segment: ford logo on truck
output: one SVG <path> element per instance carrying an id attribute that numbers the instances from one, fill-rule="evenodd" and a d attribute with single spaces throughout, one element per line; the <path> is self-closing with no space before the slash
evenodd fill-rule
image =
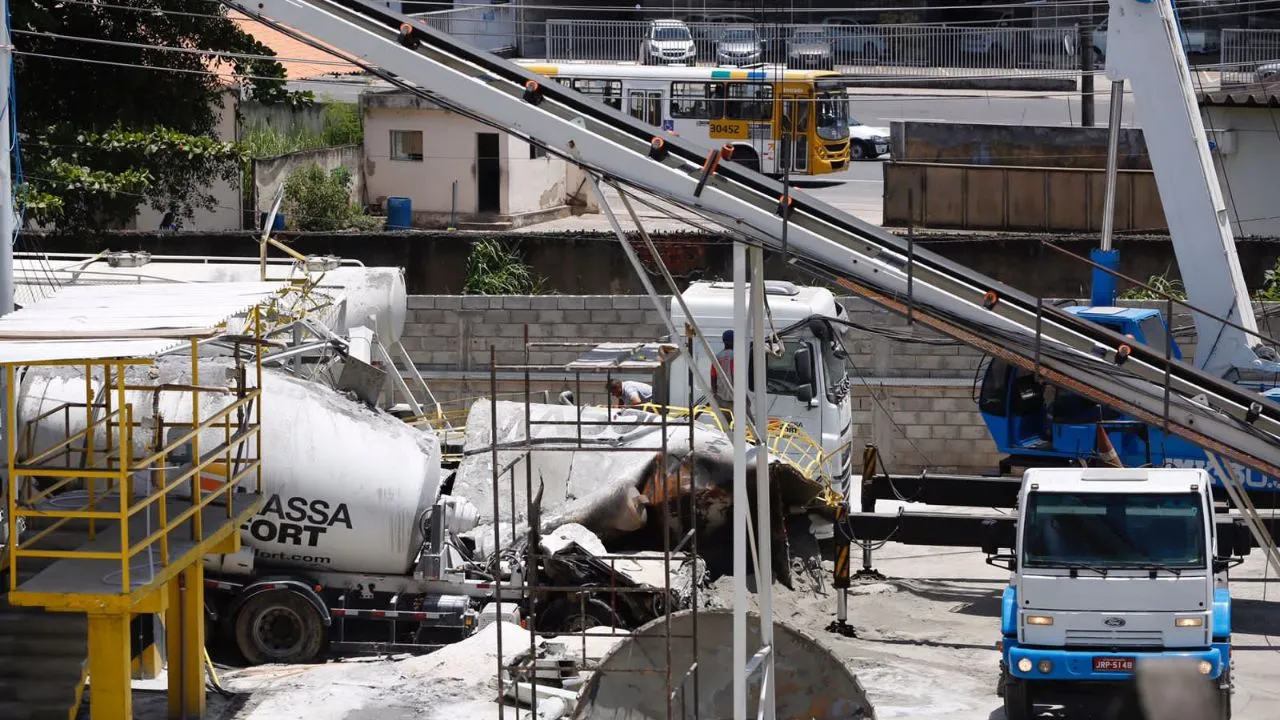
<path id="1" fill-rule="evenodd" d="M 1125 626 L 1126 622 L 1124 618 L 1118 617 L 1109 617 L 1104 619 L 1104 623 L 1106 626 L 1116 628 Z"/>

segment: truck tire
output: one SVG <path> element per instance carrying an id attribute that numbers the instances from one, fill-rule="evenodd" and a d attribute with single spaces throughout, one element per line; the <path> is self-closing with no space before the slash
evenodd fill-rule
<path id="1" fill-rule="evenodd" d="M 308 599 L 296 593 L 288 591 L 270 591 L 253 596 L 241 606 L 234 621 L 235 635 L 238 647 L 248 662 L 253 665 L 270 663 L 299 664 L 313 662 L 319 654 L 325 639 L 324 625 L 319 613 Z"/>
<path id="2" fill-rule="evenodd" d="M 596 598 L 588 598 L 583 602 L 561 597 L 549 604 L 538 619 L 538 628 L 544 632 L 573 633 L 582 632 L 592 627 L 624 627 L 608 604 Z"/>
<path id="3" fill-rule="evenodd" d="M 1031 720 L 1034 716 L 1034 703 L 1032 689 L 1032 683 L 1006 676 L 1004 684 L 1004 705 L 1006 720 Z"/>

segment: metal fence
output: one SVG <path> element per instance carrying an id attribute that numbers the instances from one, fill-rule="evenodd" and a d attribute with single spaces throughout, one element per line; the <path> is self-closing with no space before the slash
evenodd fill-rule
<path id="1" fill-rule="evenodd" d="M 1264 82 L 1280 82 L 1280 29 L 1223 29 L 1222 34 L 1220 64 L 1222 86 Z"/>
<path id="2" fill-rule="evenodd" d="M 696 52 L 695 63 L 705 65 L 736 64 L 750 62 L 787 62 L 793 66 L 847 68 L 856 67 L 862 72 L 877 68 L 977 68 L 1067 72 L 1079 69 L 1074 28 L 949 27 L 933 25 L 855 25 L 777 24 L 752 27 L 758 39 L 737 40 L 743 36 L 725 33 L 732 25 L 693 22 L 687 24 Z M 546 20 L 546 59 L 551 61 L 646 62 L 648 21 Z"/>
<path id="3" fill-rule="evenodd" d="M 476 4 L 457 7 L 450 9 L 419 14 L 414 16 L 432 28 L 456 37 L 483 50 L 503 54 L 516 52 L 519 46 L 521 7 L 509 4 Z"/>

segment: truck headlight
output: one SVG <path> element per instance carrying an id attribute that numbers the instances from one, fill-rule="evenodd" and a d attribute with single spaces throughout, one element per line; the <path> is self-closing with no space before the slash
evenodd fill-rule
<path id="1" fill-rule="evenodd" d="M 1047 659 L 1041 659 L 1037 665 L 1038 670 L 1043 674 L 1047 674 L 1051 672 L 1053 667 L 1053 663 Z"/>
<path id="2" fill-rule="evenodd" d="M 1194 628 L 1203 627 L 1204 623 L 1204 619 L 1203 616 L 1193 616 L 1189 617 L 1177 617 L 1175 620 L 1175 626 L 1179 628 Z"/>
<path id="3" fill-rule="evenodd" d="M 1024 673 L 1030 673 L 1033 667 L 1033 662 L 1028 658 L 1023 658 L 1018 661 L 1018 670 Z"/>
<path id="4" fill-rule="evenodd" d="M 1209 675 L 1213 670 L 1213 664 L 1210 662 L 1205 660 L 1201 660 L 1198 665 L 1198 669 L 1201 675 Z"/>
<path id="5" fill-rule="evenodd" d="M 1050 616 L 1032 615 L 1028 615 L 1025 622 L 1029 625 L 1050 626 L 1054 624 L 1053 618 Z"/>

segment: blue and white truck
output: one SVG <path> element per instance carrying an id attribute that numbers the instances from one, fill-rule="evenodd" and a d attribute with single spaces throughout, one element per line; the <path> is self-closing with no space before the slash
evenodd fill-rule
<path id="1" fill-rule="evenodd" d="M 1152 658 L 1178 658 L 1193 666 L 1219 696 L 1220 719 L 1231 717 L 1231 602 L 1226 573 L 1250 547 L 1233 536 L 1219 537 L 1208 473 L 1202 469 L 1093 469 L 1043 468 L 1026 470 L 1020 491 L 1015 552 L 999 556 L 994 539 L 984 545 L 989 563 L 1010 568 L 1012 576 L 1002 598 L 1000 687 L 1008 720 L 1035 718 L 1035 706 L 1063 693 L 1127 691 L 1140 664 Z M 1137 712 L 1120 717 L 1142 717 Z"/>

